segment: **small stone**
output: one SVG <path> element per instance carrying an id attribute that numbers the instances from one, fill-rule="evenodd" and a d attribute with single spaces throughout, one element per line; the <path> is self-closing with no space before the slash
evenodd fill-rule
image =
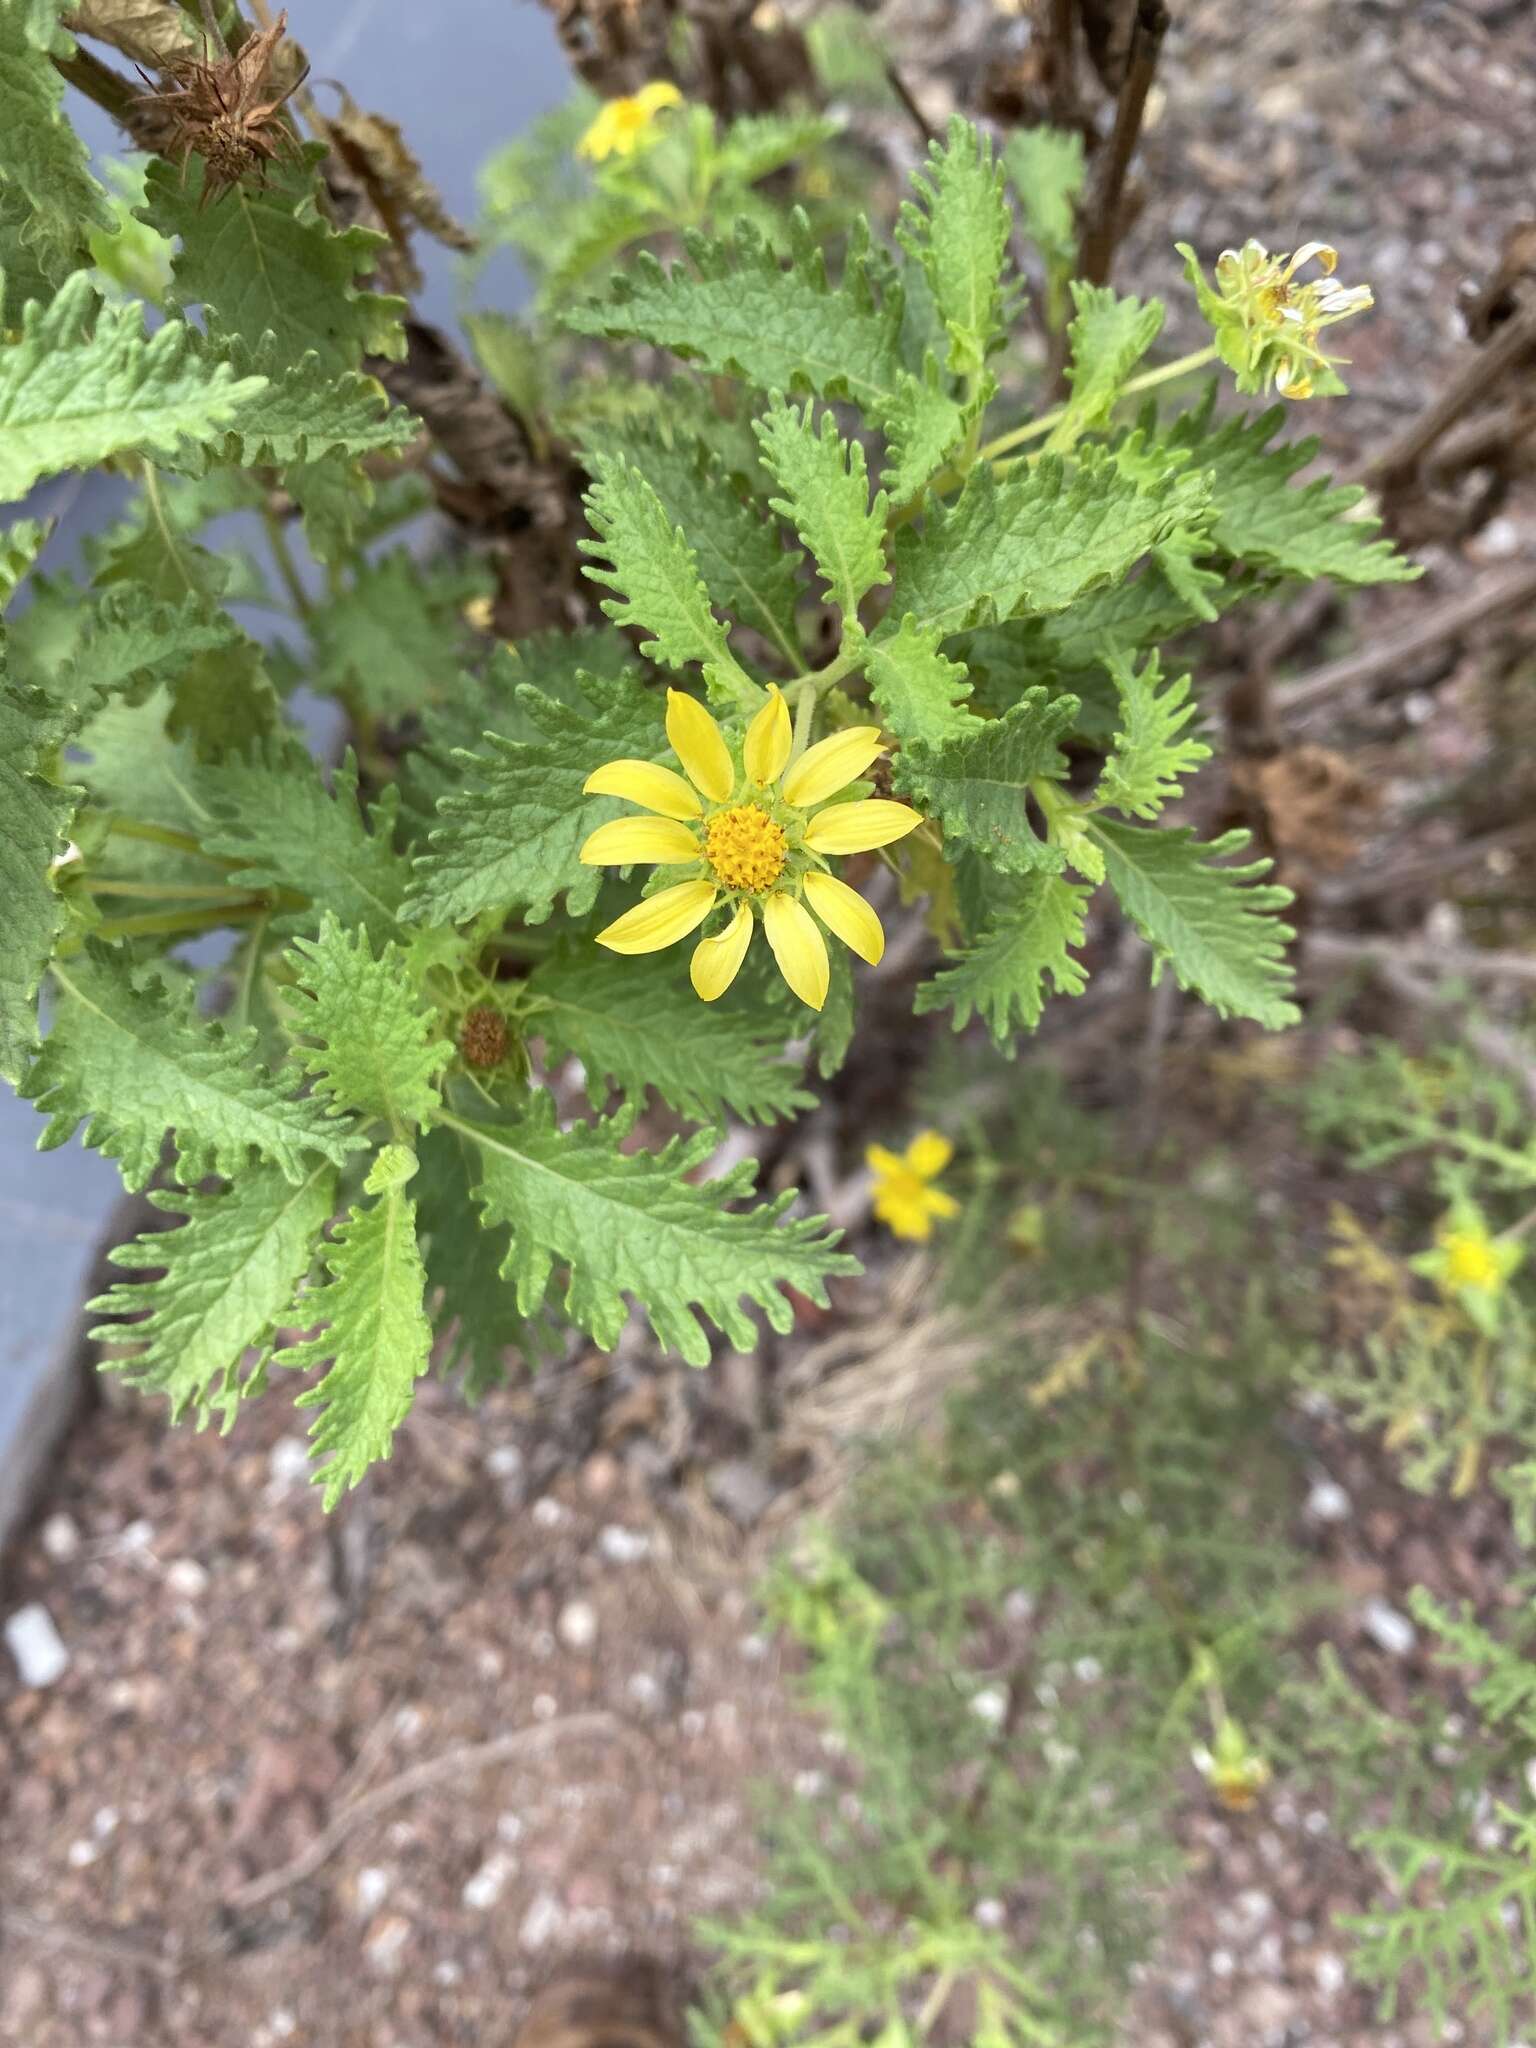
<path id="1" fill-rule="evenodd" d="M 1310 1489 L 1305 1505 L 1305 1512 L 1309 1518 L 1319 1523 L 1334 1524 L 1348 1520 L 1352 1512 L 1352 1502 L 1349 1494 L 1341 1485 L 1330 1479 L 1318 1479 Z"/>
<path id="2" fill-rule="evenodd" d="M 361 1917 L 371 1919 L 382 1904 L 391 1887 L 391 1874 L 381 1866 L 366 1866 L 358 1871 L 355 1887 L 356 1908 Z"/>
<path id="3" fill-rule="evenodd" d="M 71 1516 L 57 1511 L 45 1520 L 39 1532 L 39 1541 L 46 1555 L 55 1562 L 64 1563 L 73 1560 L 81 1549 L 80 1529 Z"/>
<path id="4" fill-rule="evenodd" d="M 518 1868 L 516 1859 L 503 1851 L 497 1850 L 488 1855 L 464 1885 L 461 1894 L 463 1904 L 472 1911 L 487 1912 L 498 1903 L 509 1881 Z"/>
<path id="5" fill-rule="evenodd" d="M 149 1552 L 152 1548 L 154 1532 L 153 1525 L 147 1518 L 138 1518 L 126 1525 L 121 1532 L 118 1541 L 123 1550 L 141 1555 Z"/>
<path id="6" fill-rule="evenodd" d="M 376 1921 L 370 1929 L 364 1943 L 364 1950 L 369 1966 L 380 1975 L 393 1975 L 400 1969 L 411 1932 L 410 1921 L 397 1913 Z"/>
<path id="7" fill-rule="evenodd" d="M 268 1456 L 268 1477 L 270 1490 L 276 1493 L 287 1492 L 295 1485 L 306 1481 L 309 1471 L 310 1461 L 308 1444 L 301 1436 L 285 1435 L 274 1443 Z"/>
<path id="8" fill-rule="evenodd" d="M 650 1535 L 615 1524 L 605 1526 L 599 1535 L 599 1550 L 608 1561 L 618 1564 L 638 1563 L 649 1555 L 652 1547 Z"/>
<path id="9" fill-rule="evenodd" d="M 486 1455 L 486 1468 L 494 1476 L 501 1478 L 515 1477 L 521 1470 L 524 1462 L 520 1449 L 513 1444 L 493 1446 Z"/>
<path id="10" fill-rule="evenodd" d="M 824 1773 L 813 1769 L 798 1771 L 793 1781 L 793 1789 L 798 1797 L 809 1800 L 819 1797 L 825 1789 L 827 1781 Z"/>
<path id="11" fill-rule="evenodd" d="M 1096 1684 L 1103 1674 L 1103 1665 L 1096 1657 L 1084 1656 L 1075 1661 L 1073 1666 L 1074 1674 L 1080 1683 L 1086 1686 Z"/>
<path id="12" fill-rule="evenodd" d="M 80 1838 L 70 1844 L 66 1854 L 66 1859 L 70 1868 L 77 1869 L 88 1867 L 97 1860 L 101 1852 L 99 1842 L 88 1838 Z"/>
<path id="13" fill-rule="evenodd" d="M 536 1952 L 546 1947 L 561 1931 L 566 1915 L 560 1899 L 552 1892 L 542 1891 L 535 1898 L 524 1916 L 519 1929 L 519 1943 L 526 1950 Z"/>
<path id="14" fill-rule="evenodd" d="M 731 1520 L 742 1529 L 754 1527 L 776 1498 L 776 1489 L 765 1473 L 750 1460 L 738 1458 L 725 1461 L 710 1473 L 707 1484 L 711 1501 Z"/>
<path id="15" fill-rule="evenodd" d="M 1367 1604 L 1362 1615 L 1362 1626 L 1371 1639 L 1388 1654 L 1397 1657 L 1407 1657 L 1417 1645 L 1417 1631 L 1409 1618 L 1382 1600 L 1376 1598 Z"/>
<path id="16" fill-rule="evenodd" d="M 435 1983 L 445 1988 L 451 1988 L 462 1981 L 463 1972 L 460 1964 L 451 1958 L 444 1958 L 433 1966 L 432 1976 Z"/>
<path id="17" fill-rule="evenodd" d="M 590 1499 L 597 1500 L 605 1498 L 612 1492 L 619 1476 L 619 1468 L 616 1458 L 609 1452 L 599 1451 L 588 1458 L 582 1469 L 580 1481 L 582 1491 Z"/>
<path id="18" fill-rule="evenodd" d="M 121 1818 L 118 1808 L 107 1805 L 98 1809 L 92 1819 L 92 1831 L 97 1840 L 105 1840 L 115 1833 Z"/>
<path id="19" fill-rule="evenodd" d="M 292 2038 L 297 2031 L 298 2023 L 297 2017 L 292 2009 L 280 2006 L 273 2009 L 268 2015 L 267 2024 L 269 2032 L 274 2039 L 281 2040 Z"/>
<path id="20" fill-rule="evenodd" d="M 171 1590 L 188 1599 L 196 1598 L 206 1591 L 209 1581 L 209 1574 L 197 1560 L 190 1558 L 175 1559 L 166 1569 L 165 1576 L 166 1583 Z"/>
<path id="21" fill-rule="evenodd" d="M 542 1528 L 556 1528 L 568 1519 L 568 1512 L 561 1502 L 546 1494 L 534 1502 L 531 1512 L 535 1524 Z"/>
<path id="22" fill-rule="evenodd" d="M 559 1712 L 558 1702 L 553 1695 L 542 1693 L 535 1696 L 532 1702 L 532 1713 L 535 1719 L 542 1722 L 553 1720 Z"/>
<path id="23" fill-rule="evenodd" d="M 760 1634 L 754 1633 L 742 1638 L 739 1645 L 739 1651 L 743 1659 L 749 1662 L 762 1662 L 768 1657 L 770 1646 L 766 1638 Z"/>
<path id="24" fill-rule="evenodd" d="M 1235 1959 L 1229 1950 L 1217 1949 L 1212 1952 L 1209 1958 L 1209 1968 L 1212 1975 L 1222 1978 L 1230 1977 L 1235 1971 Z"/>
<path id="25" fill-rule="evenodd" d="M 1325 1951 L 1317 1956 L 1314 1965 L 1314 1978 L 1320 1994 L 1327 1998 L 1334 1998 L 1342 1991 L 1347 1981 L 1347 1970 L 1344 1961 L 1336 1954 Z"/>
<path id="26" fill-rule="evenodd" d="M 598 1632 L 598 1617 L 593 1607 L 587 1601 L 573 1600 L 563 1607 L 557 1619 L 556 1632 L 567 1648 L 579 1652 L 589 1650 L 595 1642 Z"/>
<path id="27" fill-rule="evenodd" d="M 1011 1626 L 1020 1627 L 1027 1625 L 1033 1618 L 1036 1608 L 1035 1598 L 1025 1589 L 1015 1589 L 1008 1593 L 1003 1603 L 1003 1616 Z"/>
<path id="28" fill-rule="evenodd" d="M 973 1910 L 973 1917 L 978 1925 L 989 1930 L 997 1930 L 1004 1926 L 1007 1917 L 1006 1908 L 1001 1900 L 989 1897 L 979 1900 Z"/>
<path id="29" fill-rule="evenodd" d="M 1008 1709 L 1008 1690 L 1001 1683 L 982 1687 L 974 1694 L 970 1702 L 971 1712 L 991 1727 L 1000 1727 L 1006 1717 Z"/>
<path id="30" fill-rule="evenodd" d="M 70 1655 L 47 1608 L 35 1601 L 17 1609 L 4 1624 L 4 1637 L 23 1686 L 39 1690 L 54 1685 L 69 1667 Z"/>
<path id="31" fill-rule="evenodd" d="M 626 1692 L 637 1707 L 646 1714 L 655 1714 L 663 1703 L 664 1690 L 659 1680 L 650 1672 L 638 1671 L 630 1675 L 626 1682 Z"/>

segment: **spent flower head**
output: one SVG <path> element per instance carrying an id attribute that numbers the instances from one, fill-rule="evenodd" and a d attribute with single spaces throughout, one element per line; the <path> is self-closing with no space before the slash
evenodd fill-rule
<path id="1" fill-rule="evenodd" d="M 653 132 L 659 117 L 665 110 L 682 104 L 682 95 L 676 86 L 666 81 L 654 81 L 643 86 L 636 94 L 607 101 L 575 146 L 578 154 L 597 164 L 611 157 L 628 157 L 656 138 Z"/>
<path id="2" fill-rule="evenodd" d="M 1238 250 L 1226 249 L 1216 260 L 1214 289 L 1208 284 L 1196 254 L 1187 243 L 1177 244 L 1203 313 L 1212 326 L 1218 355 L 1235 372 L 1240 392 L 1277 391 L 1292 400 L 1342 393 L 1346 388 L 1333 367 L 1348 359 L 1327 354 L 1319 340 L 1321 330 L 1370 307 L 1374 300 L 1369 286 L 1344 287 L 1333 280 L 1338 254 L 1330 245 L 1313 240 L 1287 255 L 1274 255 L 1252 238 Z M 1299 282 L 1297 272 L 1315 260 L 1323 275 Z"/>
<path id="3" fill-rule="evenodd" d="M 896 1236 L 911 1241 L 927 1241 L 936 1220 L 952 1218 L 960 1212 L 956 1198 L 934 1185 L 953 1157 L 953 1143 L 934 1130 L 920 1131 L 900 1156 L 877 1144 L 867 1147 L 866 1163 L 874 1174 L 873 1205 L 874 1215 Z"/>
<path id="4" fill-rule="evenodd" d="M 1508 1282 L 1523 1260 L 1523 1246 L 1509 1239 L 1495 1236 L 1477 1205 L 1463 1198 L 1440 1220 L 1432 1247 L 1409 1262 L 1413 1270 L 1432 1281 L 1446 1300 L 1460 1306 L 1479 1329 L 1491 1335 L 1497 1326 Z"/>
<path id="5" fill-rule="evenodd" d="M 666 732 L 685 775 L 651 762 L 624 758 L 605 764 L 586 779 L 585 793 L 620 797 L 641 805 L 651 816 L 621 818 L 596 829 L 581 847 L 581 862 L 605 867 L 650 862 L 675 870 L 678 879 L 626 912 L 597 935 L 597 942 L 621 954 L 649 953 L 690 935 L 718 908 L 726 911 L 725 923 L 695 946 L 691 964 L 692 985 L 706 1003 L 723 995 L 737 976 L 759 918 L 784 979 L 795 995 L 819 1012 L 829 991 L 830 965 L 821 925 L 871 965 L 882 957 L 885 938 L 878 917 L 862 897 L 827 870 L 827 857 L 874 849 L 899 840 L 923 821 L 906 804 L 874 798 L 833 801 L 864 773 L 883 750 L 879 727 L 860 725 L 834 733 L 791 762 L 793 736 L 787 705 L 776 685 L 746 730 L 739 763 L 715 719 L 695 698 L 669 689 Z"/>

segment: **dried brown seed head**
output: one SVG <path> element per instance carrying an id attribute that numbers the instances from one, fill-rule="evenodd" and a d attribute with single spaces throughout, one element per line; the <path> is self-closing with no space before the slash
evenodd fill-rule
<path id="1" fill-rule="evenodd" d="M 498 1010 L 482 1005 L 471 1008 L 462 1019 L 459 1036 L 459 1050 L 467 1064 L 475 1068 L 488 1069 L 499 1065 L 506 1055 L 509 1043 L 509 1034 L 505 1019 Z"/>
<path id="2" fill-rule="evenodd" d="M 204 204 L 218 197 L 248 175 L 298 147 L 297 138 L 281 110 L 304 78 L 306 66 L 293 64 L 291 47 L 283 48 L 287 16 L 281 12 L 271 27 L 248 38 L 234 55 L 177 56 L 167 63 L 158 89 L 135 100 L 136 131 L 163 128 L 162 153 L 185 164 L 196 154 L 205 165 Z M 287 84 L 278 84 L 274 67 L 288 76 Z"/>

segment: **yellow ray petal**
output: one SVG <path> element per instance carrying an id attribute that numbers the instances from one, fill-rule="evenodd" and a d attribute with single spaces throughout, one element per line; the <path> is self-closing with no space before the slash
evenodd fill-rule
<path id="1" fill-rule="evenodd" d="M 686 821 L 702 816 L 702 805 L 684 778 L 669 768 L 636 759 L 620 759 L 605 764 L 590 775 L 582 787 L 585 794 L 603 794 L 627 799 L 663 816 Z"/>
<path id="2" fill-rule="evenodd" d="M 782 975 L 793 993 L 815 1010 L 822 1010 L 829 986 L 830 968 L 825 943 L 815 922 L 801 904 L 783 892 L 768 896 L 763 905 L 764 928 Z"/>
<path id="3" fill-rule="evenodd" d="M 731 756 L 718 726 L 708 711 L 688 694 L 669 688 L 666 727 L 668 738 L 690 780 L 703 795 L 715 802 L 724 802 L 730 797 L 735 778 Z"/>
<path id="4" fill-rule="evenodd" d="M 847 884 L 827 874 L 811 872 L 804 877 L 804 894 L 811 907 L 835 935 L 861 958 L 871 964 L 877 964 L 884 952 L 884 933 L 878 917 L 869 904 Z"/>
<path id="5" fill-rule="evenodd" d="M 960 1213 L 960 1205 L 957 1199 L 945 1191 L 933 1187 L 924 1190 L 923 1201 L 929 1215 L 944 1218 L 952 1218 Z"/>
<path id="6" fill-rule="evenodd" d="M 751 909 L 745 904 L 739 904 L 730 923 L 721 934 L 702 940 L 694 950 L 690 966 L 690 976 L 696 992 L 706 1002 L 715 1001 L 728 989 L 738 972 L 752 936 L 753 919 Z"/>
<path id="7" fill-rule="evenodd" d="M 879 727 L 860 725 L 832 735 L 811 747 L 790 770 L 782 785 L 786 802 L 804 807 L 827 799 L 859 777 L 882 750 Z"/>
<path id="8" fill-rule="evenodd" d="M 744 745 L 744 764 L 748 777 L 760 786 L 776 781 L 783 771 L 792 745 L 792 728 L 788 707 L 777 685 L 770 685 L 769 700 L 754 717 L 748 728 Z"/>
<path id="9" fill-rule="evenodd" d="M 816 815 L 806 831 L 805 844 L 813 851 L 824 854 L 848 854 L 880 847 L 904 836 L 924 822 L 919 814 L 904 804 L 873 798 L 834 806 Z"/>
<path id="10" fill-rule="evenodd" d="M 642 86 L 634 96 L 635 104 L 648 116 L 653 116 L 662 109 L 681 105 L 683 96 L 676 85 L 668 81 L 653 81 Z"/>
<path id="11" fill-rule="evenodd" d="M 902 1171 L 904 1162 L 899 1156 L 883 1146 L 876 1144 L 871 1144 L 866 1147 L 865 1158 L 866 1165 L 877 1174 L 884 1176 L 892 1175 Z"/>
<path id="12" fill-rule="evenodd" d="M 638 904 L 597 935 L 597 942 L 618 953 L 632 955 L 656 951 L 687 935 L 701 923 L 717 897 L 715 884 L 701 880 L 675 885 Z"/>
<path id="13" fill-rule="evenodd" d="M 940 1133 L 929 1130 L 918 1134 L 907 1147 L 904 1164 L 922 1179 L 931 1179 L 943 1172 L 953 1155 L 953 1144 Z"/>
<path id="14" fill-rule="evenodd" d="M 627 817 L 607 823 L 595 830 L 582 845 L 578 859 L 585 865 L 626 865 L 637 862 L 666 864 L 699 860 L 701 856 L 700 842 L 684 823 L 656 817 Z"/>

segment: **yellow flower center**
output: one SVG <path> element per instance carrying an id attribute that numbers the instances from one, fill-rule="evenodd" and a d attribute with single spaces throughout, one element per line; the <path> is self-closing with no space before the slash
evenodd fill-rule
<path id="1" fill-rule="evenodd" d="M 1442 1240 L 1442 1249 L 1445 1256 L 1447 1278 L 1454 1287 L 1497 1288 L 1502 1278 L 1499 1262 L 1491 1246 L 1479 1236 L 1466 1232 L 1449 1232 Z"/>
<path id="2" fill-rule="evenodd" d="M 705 859 L 724 886 L 757 894 L 767 890 L 778 880 L 785 867 L 788 843 L 784 829 L 756 804 L 745 803 L 717 813 L 708 820 L 705 837 Z"/>

